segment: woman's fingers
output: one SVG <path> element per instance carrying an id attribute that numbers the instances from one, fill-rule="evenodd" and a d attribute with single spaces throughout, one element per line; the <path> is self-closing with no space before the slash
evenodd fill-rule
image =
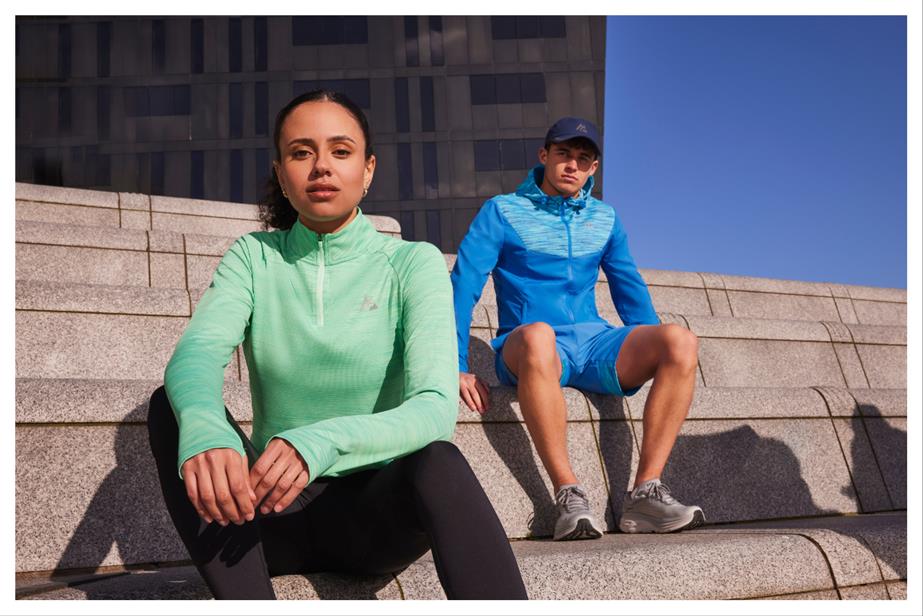
<path id="1" fill-rule="evenodd" d="M 283 469 L 278 468 L 276 462 L 282 451 L 278 446 L 274 444 L 277 439 L 272 439 L 262 454 L 250 470 L 250 484 L 255 494 L 255 502 L 258 503 L 262 501 L 265 495 L 273 489 Z M 269 511 L 263 511 L 264 514 Z"/>
<path id="2" fill-rule="evenodd" d="M 207 514 L 206 521 L 210 523 L 217 522 L 222 525 L 226 525 L 221 512 L 217 506 L 217 504 L 209 470 L 206 466 L 200 465 L 201 470 L 196 475 L 199 500 L 201 506 Z"/>
<path id="3" fill-rule="evenodd" d="M 281 511 L 287 506 L 280 502 L 283 497 L 294 488 L 297 479 L 304 470 L 293 455 L 287 455 L 276 463 L 284 467 L 284 471 L 280 476 L 274 488 L 263 505 L 264 509 L 271 510 L 277 512 Z"/>
<path id="4" fill-rule="evenodd" d="M 306 486 L 309 478 L 307 472 L 302 470 L 297 476 L 289 490 L 278 500 L 275 506 L 275 511 L 282 511 L 288 507 Z"/>
<path id="5" fill-rule="evenodd" d="M 228 474 L 230 470 L 225 453 L 217 450 L 209 450 L 206 454 L 211 474 L 211 480 L 214 492 L 214 499 L 221 514 L 220 522 L 224 527 L 229 521 L 239 524 L 243 521 L 236 506 L 228 480 Z M 235 468 L 237 465 L 229 465 Z"/>
<path id="6" fill-rule="evenodd" d="M 187 495 L 197 514 L 210 525 L 212 521 L 211 517 L 207 514 L 200 501 L 198 489 L 198 481 L 196 475 L 195 465 L 187 462 L 183 467 L 183 474 Z"/>
<path id="7" fill-rule="evenodd" d="M 243 464 L 230 463 L 226 465 L 227 477 L 226 479 L 235 508 L 238 513 L 238 518 L 232 520 L 238 524 L 242 524 L 246 521 L 252 521 L 254 517 L 254 507 L 251 497 L 251 491 L 249 483 L 249 478 L 246 472 L 246 459 L 235 452 L 239 459 L 243 460 Z"/>

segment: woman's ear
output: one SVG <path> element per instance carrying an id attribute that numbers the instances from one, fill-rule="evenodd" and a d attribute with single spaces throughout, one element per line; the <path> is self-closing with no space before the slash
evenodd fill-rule
<path id="1" fill-rule="evenodd" d="M 364 187 L 367 189 L 370 185 L 373 179 L 375 169 L 376 165 L 376 157 L 373 155 L 371 155 L 366 162 L 365 166 L 364 175 Z"/>

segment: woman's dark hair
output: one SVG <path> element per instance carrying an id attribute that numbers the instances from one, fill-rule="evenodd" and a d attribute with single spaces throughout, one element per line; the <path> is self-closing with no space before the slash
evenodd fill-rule
<path id="1" fill-rule="evenodd" d="M 361 108 L 344 94 L 334 91 L 321 89 L 311 91 L 297 96 L 281 109 L 276 116 L 273 134 L 274 160 L 281 163 L 281 152 L 279 146 L 281 131 L 284 122 L 293 109 L 304 103 L 310 102 L 327 101 L 339 104 L 358 122 L 365 140 L 365 159 L 368 160 L 373 154 L 372 140 L 368 121 Z M 259 218 L 264 228 L 288 229 L 293 226 L 298 216 L 296 211 L 282 194 L 282 190 L 274 169 L 270 169 L 270 174 L 265 185 L 264 196 L 259 205 Z"/>

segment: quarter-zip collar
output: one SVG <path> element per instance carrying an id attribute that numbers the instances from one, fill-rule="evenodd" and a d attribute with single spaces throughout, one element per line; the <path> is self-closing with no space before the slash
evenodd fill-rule
<path id="1" fill-rule="evenodd" d="M 543 181 L 545 168 L 540 164 L 533 168 L 516 190 L 517 195 L 528 198 L 537 207 L 550 213 L 570 219 L 574 213 L 578 213 L 586 206 L 586 202 L 591 193 L 594 183 L 594 177 L 590 175 L 576 197 L 550 196 L 544 193 L 540 187 Z"/>
<path id="2" fill-rule="evenodd" d="M 334 233 L 320 234 L 307 228 L 298 219 L 288 233 L 286 241 L 286 255 L 289 260 L 296 261 L 304 259 L 311 263 L 318 263 L 322 254 L 325 265 L 330 265 L 353 259 L 376 250 L 384 239 L 377 231 L 374 226 L 359 209 L 354 219 L 342 229 Z"/>

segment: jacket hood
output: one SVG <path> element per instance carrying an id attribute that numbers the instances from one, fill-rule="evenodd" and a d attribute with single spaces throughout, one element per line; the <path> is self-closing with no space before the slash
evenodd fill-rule
<path id="1" fill-rule="evenodd" d="M 516 194 L 529 199 L 537 206 L 552 213 L 559 214 L 562 206 L 566 209 L 576 213 L 586 207 L 586 202 L 591 193 L 594 183 L 594 177 L 590 175 L 576 197 L 548 196 L 540 188 L 544 178 L 544 165 L 539 164 L 530 171 L 525 179 L 516 190 Z"/>

